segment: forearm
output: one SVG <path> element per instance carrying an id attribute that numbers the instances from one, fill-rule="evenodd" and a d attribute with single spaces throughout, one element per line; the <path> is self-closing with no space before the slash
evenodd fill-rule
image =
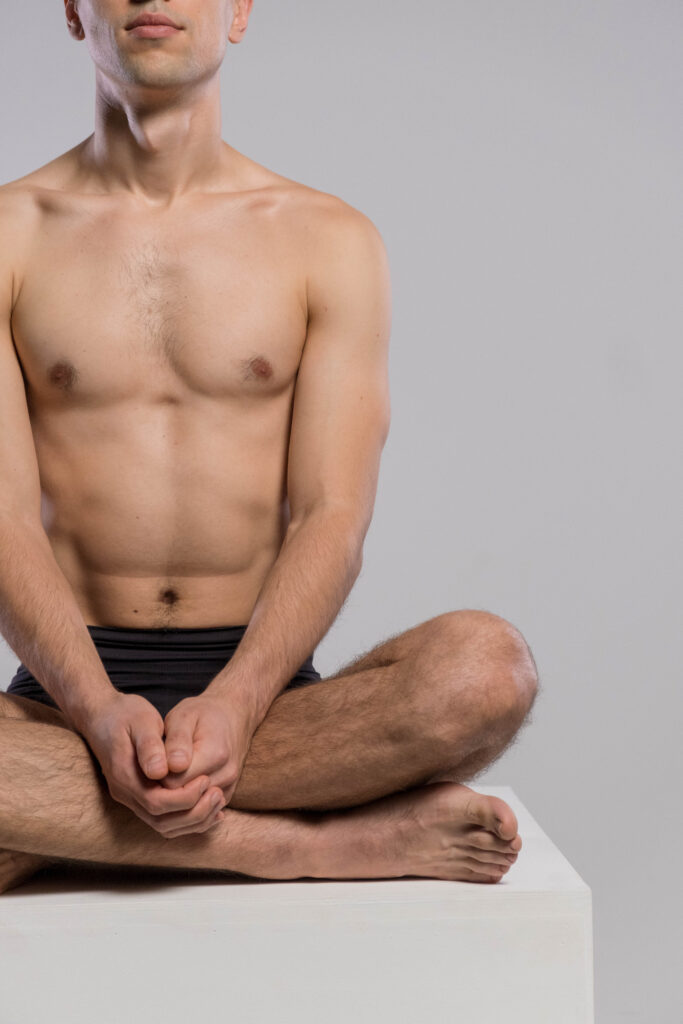
<path id="1" fill-rule="evenodd" d="M 210 683 L 207 691 L 215 694 L 236 692 L 249 703 L 255 728 L 260 724 L 276 696 L 282 691 L 331 626 L 359 574 L 362 560 L 362 541 L 356 524 L 346 513 L 318 510 L 288 531 L 280 553 L 262 587 L 247 628 L 235 653 L 225 667 Z"/>
<path id="2" fill-rule="evenodd" d="M 55 559 L 47 537 L 41 525 L 18 520 L 0 512 L 0 631 L 11 648 L 60 707 L 74 727 L 82 731 L 89 713 L 114 690 L 91 638 L 71 588 Z"/>

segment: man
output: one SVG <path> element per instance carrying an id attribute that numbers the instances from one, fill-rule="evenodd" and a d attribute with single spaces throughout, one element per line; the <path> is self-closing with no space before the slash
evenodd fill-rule
<path id="1" fill-rule="evenodd" d="M 497 615 L 475 610 L 448 611 L 388 640 L 323 681 L 310 655 L 332 624 L 359 573 L 390 416 L 387 361 L 391 291 L 386 253 L 375 225 L 342 200 L 282 177 L 246 158 L 221 139 L 219 71 L 228 41 L 241 42 L 253 0 L 64 0 L 71 37 L 85 41 L 96 66 L 96 123 L 93 135 L 49 164 L 0 188 L 2 331 L 0 335 L 0 628 L 22 663 L 0 705 L 0 890 L 14 887 L 46 862 L 66 860 L 224 870 L 263 878 L 424 876 L 489 883 L 501 879 L 522 846 L 512 808 L 461 784 L 499 757 L 526 719 L 538 686 L 533 658 L 519 630 Z"/>

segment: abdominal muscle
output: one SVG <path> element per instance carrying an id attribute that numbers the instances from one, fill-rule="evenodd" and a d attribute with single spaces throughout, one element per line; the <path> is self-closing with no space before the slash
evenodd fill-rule
<path id="1" fill-rule="evenodd" d="M 48 410 L 32 419 L 34 438 L 41 471 L 43 524 L 59 566 L 69 582 L 87 625 L 151 628 L 239 625 L 248 623 L 261 587 L 281 548 L 290 515 L 285 491 L 289 417 L 286 394 L 265 401 L 261 396 L 258 411 L 236 410 L 204 396 L 181 402 L 128 406 L 120 402 L 106 409 Z"/>

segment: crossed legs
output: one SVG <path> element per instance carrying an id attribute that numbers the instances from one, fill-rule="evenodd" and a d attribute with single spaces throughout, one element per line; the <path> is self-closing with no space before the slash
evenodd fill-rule
<path id="1" fill-rule="evenodd" d="M 445 778 L 460 783 L 482 770 L 508 746 L 528 714 L 538 686 L 534 662 L 520 633 L 505 620 L 485 612 L 465 610 L 441 615 L 384 642 L 328 679 L 279 695 L 255 734 L 225 820 L 205 833 L 167 840 L 110 797 L 100 771 L 84 740 L 67 726 L 59 712 L 0 693 L 0 730 L 5 754 L 0 770 L 0 848 L 56 859 L 220 869 L 264 877 L 372 877 L 410 873 L 410 844 L 447 814 L 488 837 L 481 850 L 501 864 L 502 846 L 521 845 L 513 812 L 503 801 L 475 794 L 464 785 L 425 786 Z M 382 857 L 365 846 L 363 856 L 356 850 L 370 823 L 377 838 L 385 837 Z M 418 817 L 421 823 L 411 838 L 400 824 Z M 385 850 L 390 834 L 402 860 Z M 331 840 L 337 848 L 333 865 L 330 855 Z"/>

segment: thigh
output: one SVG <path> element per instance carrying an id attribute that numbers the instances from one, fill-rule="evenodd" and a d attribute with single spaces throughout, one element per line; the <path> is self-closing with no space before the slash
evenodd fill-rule
<path id="1" fill-rule="evenodd" d="M 464 608 L 439 614 L 391 637 L 347 663 L 332 676 L 325 678 L 332 679 L 355 674 L 367 669 L 388 666 L 400 661 L 417 660 L 427 651 L 441 653 L 448 657 L 458 653 L 467 644 L 479 637 L 485 645 L 489 645 L 494 637 L 509 628 L 509 624 L 499 616 L 484 610 Z"/>
<path id="2" fill-rule="evenodd" d="M 348 662 L 328 679 L 339 678 L 357 673 L 367 669 L 389 666 L 397 662 L 419 657 L 426 647 L 437 643 L 439 636 L 453 621 L 452 616 L 457 615 L 464 626 L 467 613 L 464 609 L 461 613 L 443 613 L 389 637 L 371 649 Z"/>
<path id="3" fill-rule="evenodd" d="M 6 718 L 60 726 L 74 731 L 61 711 L 48 706 L 38 701 L 17 695 L 0 691 L 0 717 Z"/>

